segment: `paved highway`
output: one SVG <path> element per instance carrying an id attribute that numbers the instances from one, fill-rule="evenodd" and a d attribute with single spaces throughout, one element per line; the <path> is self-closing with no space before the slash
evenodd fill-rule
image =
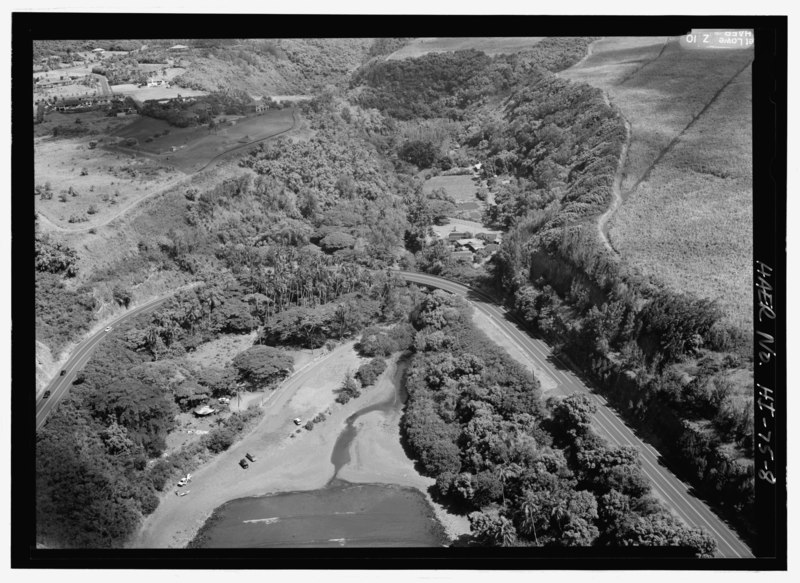
<path id="1" fill-rule="evenodd" d="M 52 380 L 46 388 L 52 394 L 46 399 L 42 398 L 43 393 L 36 398 L 36 431 L 40 430 L 44 425 L 47 418 L 69 391 L 71 385 L 77 374 L 86 364 L 95 348 L 109 334 L 104 329 L 85 339 L 77 345 L 67 361 L 61 369 L 67 371 L 64 376 L 58 375 Z M 169 295 L 151 300 L 126 312 L 107 325 L 112 327 L 138 315 L 155 310 L 180 290 L 174 290 Z"/>
<path id="2" fill-rule="evenodd" d="M 566 393 L 587 393 L 597 406 L 597 412 L 594 419 L 594 427 L 599 434 L 614 444 L 635 446 L 639 450 L 644 474 L 648 477 L 656 494 L 667 504 L 676 515 L 689 525 L 705 528 L 717 541 L 719 556 L 726 558 L 753 558 L 752 552 L 727 525 L 706 504 L 689 493 L 689 488 L 658 461 L 659 455 L 655 449 L 638 438 L 609 406 L 603 397 L 592 392 L 588 385 L 566 364 L 552 354 L 552 349 L 543 341 L 523 331 L 514 318 L 485 293 L 442 278 L 419 273 L 399 272 L 407 281 L 430 287 L 434 287 L 464 297 L 476 308 L 491 318 L 495 324 L 522 352 L 550 374 Z"/>

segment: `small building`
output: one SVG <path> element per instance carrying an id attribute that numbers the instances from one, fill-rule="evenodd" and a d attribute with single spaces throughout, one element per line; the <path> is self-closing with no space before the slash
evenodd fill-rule
<path id="1" fill-rule="evenodd" d="M 494 243 L 490 243 L 492 244 L 489 244 L 484 247 L 484 251 L 489 254 L 495 253 L 495 252 L 499 251 L 500 247 L 500 245 Z"/>
<path id="2" fill-rule="evenodd" d="M 452 253 L 452 257 L 455 259 L 463 259 L 471 261 L 473 260 L 473 256 L 472 252 L 468 251 L 456 251 Z"/>
<path id="3" fill-rule="evenodd" d="M 183 51 L 188 50 L 189 46 L 183 45 L 178 44 L 173 46 L 168 49 L 170 51 Z"/>
<path id="4" fill-rule="evenodd" d="M 461 239 L 456 241 L 455 245 L 457 249 L 467 249 L 473 252 L 483 249 L 485 245 L 483 241 L 473 238 L 467 239 Z"/>
<path id="5" fill-rule="evenodd" d="M 92 53 L 99 55 L 104 53 L 106 51 L 103 49 L 98 47 L 92 50 Z"/>
<path id="6" fill-rule="evenodd" d="M 204 417 L 215 413 L 216 410 L 207 405 L 205 405 L 193 411 L 194 415 L 200 417 Z"/>

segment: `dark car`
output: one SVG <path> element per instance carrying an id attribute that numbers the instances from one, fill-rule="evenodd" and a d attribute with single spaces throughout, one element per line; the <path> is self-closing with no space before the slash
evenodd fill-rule
<path id="1" fill-rule="evenodd" d="M 61 370 L 60 375 L 61 376 L 65 376 L 67 372 L 66 370 Z"/>
<path id="2" fill-rule="evenodd" d="M 241 459 L 239 463 L 239 464 L 243 469 L 247 469 L 249 466 L 249 465 L 245 459 Z"/>
<path id="3" fill-rule="evenodd" d="M 47 399 L 51 394 L 51 392 L 50 390 L 46 390 L 43 395 L 43 399 Z"/>
<path id="4" fill-rule="evenodd" d="M 256 457 L 248 453 L 247 452 L 245 456 L 250 462 L 254 462 L 256 461 Z"/>

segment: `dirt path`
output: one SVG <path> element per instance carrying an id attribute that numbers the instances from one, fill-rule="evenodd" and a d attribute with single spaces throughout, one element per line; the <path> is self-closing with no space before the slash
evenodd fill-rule
<path id="1" fill-rule="evenodd" d="M 618 209 L 623 200 L 621 190 L 622 177 L 631 140 L 631 129 L 630 124 L 626 118 L 619 112 L 625 127 L 625 137 L 612 187 L 612 201 L 610 207 L 598 218 L 597 227 L 599 236 L 605 247 L 616 256 L 620 254 L 613 248 L 608 237 L 608 221 Z M 607 105 L 610 105 L 607 93 L 603 92 Z"/>
<path id="2" fill-rule="evenodd" d="M 109 224 L 122 216 L 146 200 L 165 193 L 185 182 L 191 180 L 191 176 L 178 176 L 163 186 L 131 202 L 127 205 L 120 209 L 120 211 L 103 222 L 94 224 L 87 227 L 71 229 L 57 225 L 53 222 L 42 212 L 38 212 L 40 224 L 48 229 L 67 233 L 82 234 L 87 233 L 91 230 L 103 227 Z"/>

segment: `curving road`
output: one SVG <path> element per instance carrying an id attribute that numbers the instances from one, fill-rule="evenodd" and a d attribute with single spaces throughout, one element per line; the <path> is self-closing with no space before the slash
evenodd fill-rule
<path id="1" fill-rule="evenodd" d="M 552 354 L 552 349 L 543 341 L 524 332 L 517 319 L 496 304 L 495 300 L 484 292 L 441 278 L 424 274 L 400 271 L 400 275 L 407 281 L 428 287 L 437 288 L 464 297 L 478 310 L 486 314 L 503 333 L 528 357 L 553 377 L 565 394 L 582 393 L 589 395 L 598 408 L 593 425 L 598 434 L 614 444 L 634 446 L 639 450 L 643 471 L 651 483 L 655 493 L 667 504 L 674 513 L 689 525 L 704 528 L 717 540 L 718 556 L 726 558 L 753 558 L 753 554 L 728 525 L 723 521 L 702 501 L 690 494 L 688 486 L 680 480 L 658 461 L 659 455 L 655 449 L 638 438 L 635 434 L 608 405 L 603 397 L 592 392 L 589 385 L 576 374 L 571 367 Z"/>
<path id="2" fill-rule="evenodd" d="M 109 333 L 103 329 L 80 342 L 73 350 L 69 358 L 60 370 L 67 370 L 65 375 L 55 377 L 46 387 L 51 393 L 47 399 L 43 399 L 40 395 L 36 395 L 36 431 L 40 430 L 44 425 L 49 414 L 54 411 L 58 404 L 68 393 L 72 383 L 81 369 L 86 365 L 96 347 Z M 169 299 L 176 293 L 186 287 L 174 290 L 165 296 L 156 298 L 127 311 L 122 315 L 108 323 L 106 327 L 120 324 L 136 316 L 153 311 Z"/>

